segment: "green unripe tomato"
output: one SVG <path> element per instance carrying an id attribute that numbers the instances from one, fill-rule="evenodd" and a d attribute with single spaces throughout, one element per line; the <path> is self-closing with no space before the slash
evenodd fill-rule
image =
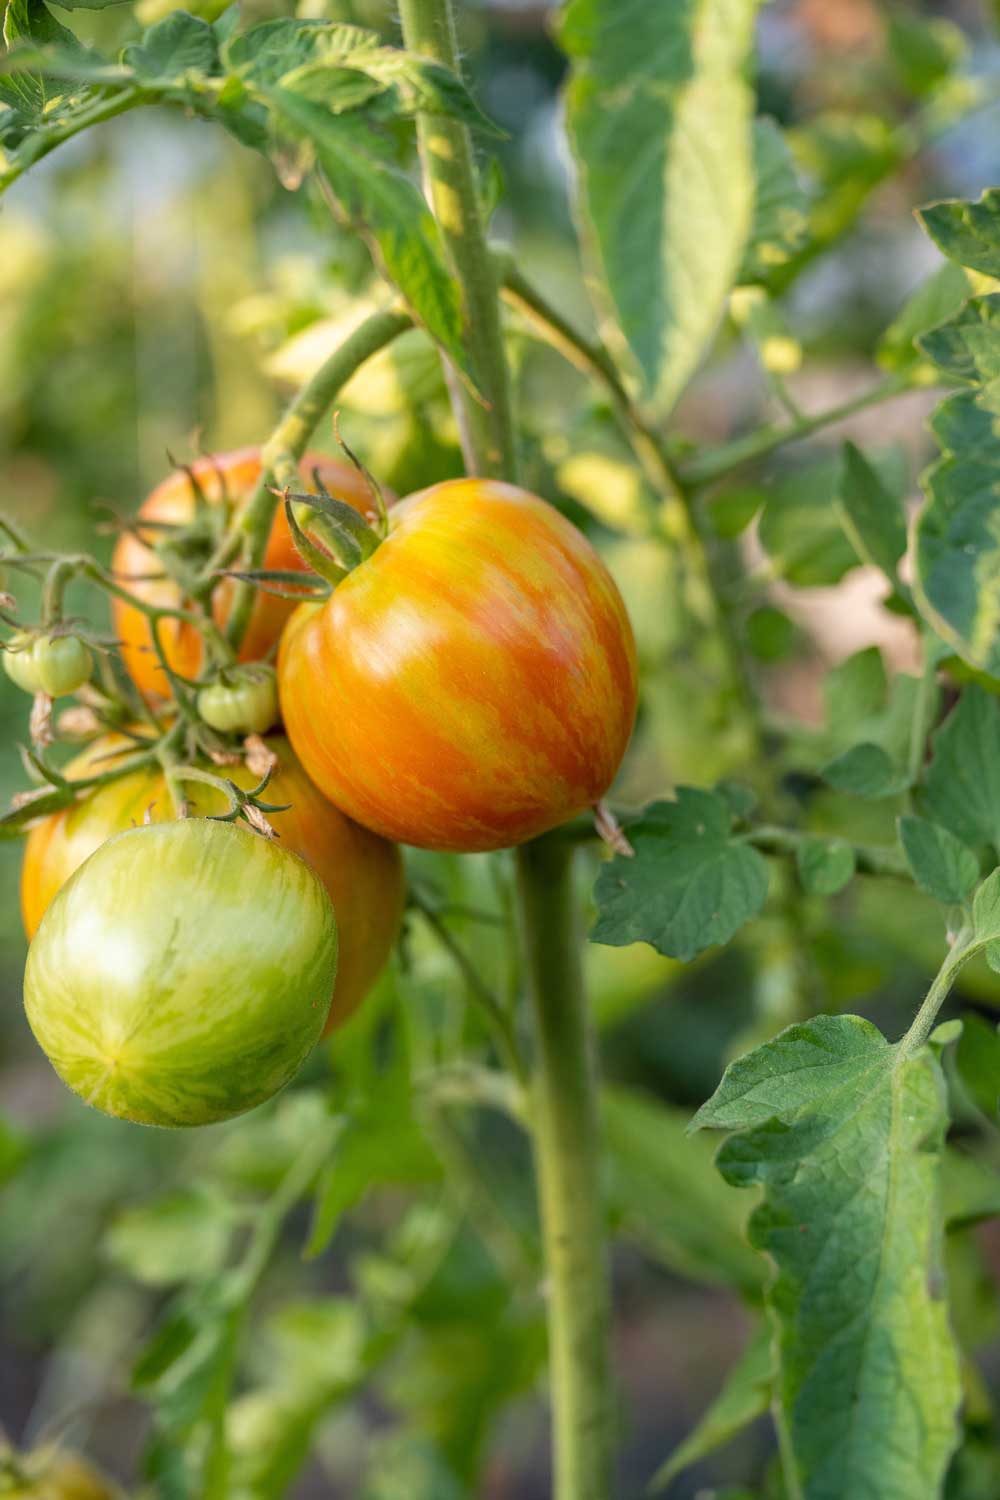
<path id="1" fill-rule="evenodd" d="M 112 1115 L 141 1124 L 177 1127 L 203 1125 L 235 1116 L 264 1102 L 289 1082 L 323 1032 L 337 967 L 336 923 L 330 900 L 318 876 L 297 856 L 242 826 L 195 818 L 131 829 L 108 840 L 80 866 L 50 905 L 30 946 L 24 982 L 25 1009 L 33 1032 L 63 1081 L 88 1103 Z"/>
<path id="2" fill-rule="evenodd" d="M 73 635 L 36 635 L 24 632 L 12 638 L 4 652 L 4 664 L 7 675 L 24 691 L 31 694 L 45 693 L 54 698 L 75 692 L 88 681 L 91 673 L 91 655 L 86 645 Z"/>
<path id="3" fill-rule="evenodd" d="M 217 681 L 200 690 L 197 701 L 198 713 L 207 725 L 221 733 L 232 734 L 263 734 L 274 725 L 278 717 L 278 697 L 275 674 L 272 668 L 260 664 L 229 671 Z"/>

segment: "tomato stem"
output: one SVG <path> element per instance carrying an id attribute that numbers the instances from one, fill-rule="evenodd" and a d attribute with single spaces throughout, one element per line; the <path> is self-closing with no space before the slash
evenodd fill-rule
<path id="1" fill-rule="evenodd" d="M 296 487 L 299 482 L 298 465 L 322 417 L 351 376 L 372 356 L 413 325 L 408 311 L 395 306 L 372 314 L 329 357 L 297 395 L 262 450 L 260 476 L 252 494 L 234 518 L 231 534 L 240 538 L 241 572 L 261 567 L 279 499 L 280 487 Z M 247 630 L 257 592 L 253 582 L 243 581 L 237 583 L 226 629 L 227 640 L 237 651 Z"/>
<path id="2" fill-rule="evenodd" d="M 572 874 L 573 845 L 553 835 L 517 850 L 518 898 L 536 1054 L 529 1097 L 548 1281 L 549 1358 L 554 1430 L 554 1500 L 607 1500 L 611 1493 L 614 1421 L 609 1345 L 610 1311 L 596 1101 L 595 1049 L 586 1010 Z"/>
<path id="3" fill-rule="evenodd" d="M 503 342 L 496 269 L 487 242 L 469 128 L 459 120 L 439 114 L 422 113 L 417 116 L 418 140 L 426 188 L 462 297 L 463 339 L 479 395 L 472 393 L 453 378 L 450 383 L 469 474 L 517 481 L 518 459 L 508 369 Z M 400 0 L 399 10 L 406 49 L 433 60 L 461 76 L 451 0 Z"/>
<path id="4" fill-rule="evenodd" d="M 938 1014 L 952 988 L 960 970 L 985 944 L 977 939 L 970 924 L 958 932 L 912 1024 L 898 1044 L 897 1061 L 902 1062 L 925 1044 L 936 1023 Z"/>

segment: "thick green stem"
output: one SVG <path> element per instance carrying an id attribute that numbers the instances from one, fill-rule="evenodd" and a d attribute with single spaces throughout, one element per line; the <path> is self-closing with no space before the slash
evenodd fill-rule
<path id="1" fill-rule="evenodd" d="M 327 360 L 297 395 L 262 450 L 262 471 L 258 483 L 235 522 L 242 539 L 241 569 L 245 571 L 261 567 L 279 499 L 272 486 L 297 483 L 297 467 L 318 425 L 339 392 L 362 364 L 413 324 L 408 312 L 394 307 L 371 314 Z M 237 650 L 248 626 L 256 595 L 254 584 L 242 582 L 236 588 L 226 631 L 230 644 Z"/>
<path id="2" fill-rule="evenodd" d="M 480 399 L 453 383 L 467 437 L 466 463 L 471 473 L 517 481 L 517 457 L 509 379 L 502 336 L 496 269 L 487 245 L 469 129 L 455 118 L 426 113 L 418 116 L 418 137 L 427 191 L 462 295 L 465 344 Z M 400 15 L 406 49 L 436 61 L 459 75 L 460 67 L 450 0 L 400 0 Z"/>
<path id="3" fill-rule="evenodd" d="M 585 1002 L 571 873 L 572 847 L 557 838 L 546 838 L 517 850 L 520 918 L 536 1045 L 529 1090 L 547 1274 L 551 1388 L 554 1424 L 554 1500 L 610 1500 L 612 1460 L 612 1406 L 609 1343 L 610 1314 L 591 1036 Z M 417 122 L 429 194 L 462 293 L 468 358 L 488 407 L 484 409 L 453 386 L 465 424 L 468 465 L 472 473 L 517 479 L 517 461 L 506 358 L 501 335 L 497 270 L 486 243 L 468 131 L 456 122 L 424 114 Z M 400 0 L 405 45 L 458 71 L 450 0 Z"/>
<path id="4" fill-rule="evenodd" d="M 610 1313 L 597 1120 L 595 1062 L 583 984 L 572 877 L 572 845 L 553 836 L 524 846 L 517 853 L 519 906 L 536 1052 L 529 1097 L 548 1279 L 548 1307 L 555 1471 L 552 1500 L 607 1500 L 612 1492 L 614 1421 L 609 1348 Z"/>

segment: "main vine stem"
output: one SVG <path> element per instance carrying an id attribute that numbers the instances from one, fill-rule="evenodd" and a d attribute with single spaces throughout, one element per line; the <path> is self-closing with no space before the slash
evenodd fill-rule
<path id="1" fill-rule="evenodd" d="M 572 882 L 572 844 L 553 836 L 524 846 L 516 852 L 520 923 L 534 1036 L 530 1113 L 546 1260 L 554 1457 L 553 1500 L 608 1500 L 611 1490 L 613 1407 L 609 1349 L 610 1314 L 602 1202 L 593 1045 L 586 1008 Z M 418 131 L 427 189 L 461 293 L 469 364 L 485 405 L 452 382 L 470 472 L 516 481 L 518 466 L 507 363 L 501 333 L 497 267 L 487 245 L 469 133 L 460 122 L 439 116 L 418 116 Z M 459 73 L 451 0 L 399 0 L 406 47 Z"/>
<path id="2" fill-rule="evenodd" d="M 469 129 L 459 120 L 439 114 L 420 114 L 417 121 L 418 139 L 428 195 L 461 293 L 464 343 L 478 394 L 473 394 L 453 372 L 450 382 L 469 472 L 517 481 L 517 456 L 510 387 L 502 337 L 497 271 L 488 249 Z M 400 0 L 400 15 L 406 48 L 441 64 L 455 73 L 460 72 L 451 0 Z"/>
<path id="3" fill-rule="evenodd" d="M 518 894 L 529 995 L 534 1018 L 536 1059 L 529 1095 L 549 1287 L 549 1325 L 555 1483 L 553 1500 L 606 1500 L 611 1493 L 614 1428 L 609 1342 L 610 1308 L 596 1101 L 595 1047 L 587 1016 L 572 870 L 572 844 L 557 834 L 524 846 L 518 853 Z"/>

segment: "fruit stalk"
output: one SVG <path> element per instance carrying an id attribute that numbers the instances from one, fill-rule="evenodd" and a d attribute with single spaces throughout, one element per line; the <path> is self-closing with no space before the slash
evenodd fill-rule
<path id="1" fill-rule="evenodd" d="M 418 139 L 427 192 L 462 295 L 465 344 L 480 396 L 473 395 L 454 375 L 450 383 L 463 436 L 468 474 L 517 481 L 517 448 L 506 359 L 503 344 L 496 268 L 488 249 L 469 130 L 461 121 L 442 115 L 423 113 L 417 119 Z M 434 60 L 459 75 L 458 51 L 450 0 L 399 0 L 404 42 L 408 50 Z"/>
<path id="2" fill-rule="evenodd" d="M 556 834 L 523 846 L 518 855 L 518 899 L 536 1049 L 536 1067 L 529 1094 L 548 1281 L 548 1307 L 554 1455 L 554 1500 L 606 1500 L 611 1493 L 613 1410 L 609 1347 L 609 1299 L 596 1102 L 594 1044 L 587 1022 L 572 876 L 573 845 Z"/>
<path id="3" fill-rule="evenodd" d="M 262 451 L 262 468 L 260 480 L 234 524 L 242 538 L 241 568 L 248 570 L 260 567 L 279 500 L 272 487 L 277 483 L 298 483 L 297 467 L 320 421 L 344 385 L 366 361 L 412 325 L 412 319 L 406 311 L 397 307 L 375 312 L 360 325 L 326 361 L 296 396 Z M 237 651 L 249 624 L 256 595 L 255 585 L 243 581 L 236 587 L 227 627 L 227 640 Z"/>

